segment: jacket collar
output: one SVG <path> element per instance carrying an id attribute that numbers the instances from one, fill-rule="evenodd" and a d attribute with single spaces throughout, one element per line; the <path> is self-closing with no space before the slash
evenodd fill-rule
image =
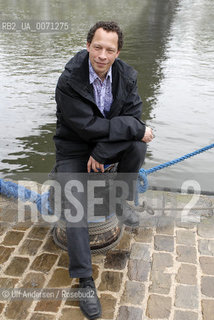
<path id="1" fill-rule="evenodd" d="M 85 49 L 79 52 L 66 64 L 64 73 L 67 78 L 68 83 L 70 84 L 73 89 L 85 98 L 96 105 L 93 92 L 93 86 L 90 82 L 89 77 L 89 63 L 88 65 L 89 56 L 88 51 Z M 119 106 L 118 101 L 125 100 L 125 93 L 128 93 L 131 75 L 130 74 L 130 66 L 126 71 L 127 65 L 117 58 L 112 66 L 112 86 L 113 102 L 109 113 L 109 117 L 111 117 L 120 111 L 121 108 L 117 106 Z"/>
<path id="2" fill-rule="evenodd" d="M 91 92 L 92 87 L 90 83 L 89 76 L 89 63 L 88 65 L 89 56 L 88 52 L 86 49 L 79 52 L 66 64 L 65 69 L 65 73 L 68 78 L 68 80 L 70 84 L 76 91 L 82 94 L 83 93 L 84 95 L 85 90 Z M 119 77 L 118 72 L 116 67 L 115 69 L 115 61 L 112 67 L 112 73 L 113 93 L 113 97 L 115 97 L 116 85 Z"/>
<path id="3" fill-rule="evenodd" d="M 91 63 L 90 60 L 91 59 L 88 59 L 89 69 L 89 80 L 90 84 L 94 83 L 95 80 L 98 79 L 101 81 L 102 81 L 93 68 Z M 108 77 L 109 77 L 111 84 L 112 82 L 112 66 L 111 66 L 106 75 L 106 78 L 104 79 L 108 79 Z"/>

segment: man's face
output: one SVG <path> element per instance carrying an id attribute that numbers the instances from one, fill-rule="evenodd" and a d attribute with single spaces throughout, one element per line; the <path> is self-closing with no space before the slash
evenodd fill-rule
<path id="1" fill-rule="evenodd" d="M 101 28 L 98 28 L 95 33 L 91 43 L 87 43 L 87 49 L 89 53 L 89 58 L 93 68 L 99 77 L 103 80 L 105 79 L 105 76 L 111 66 L 112 65 L 119 54 L 118 45 L 118 36 L 116 32 L 108 32 Z"/>

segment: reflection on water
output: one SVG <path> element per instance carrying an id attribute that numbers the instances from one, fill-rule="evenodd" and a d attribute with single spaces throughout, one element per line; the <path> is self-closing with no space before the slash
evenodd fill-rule
<path id="1" fill-rule="evenodd" d="M 37 20 L 70 21 L 70 32 L 36 33 L 25 32 L 9 33 L 0 32 L 0 101 L 1 123 L 0 163 L 1 177 L 14 175 L 22 171 L 24 176 L 29 172 L 49 172 L 54 162 L 54 147 L 52 138 L 55 128 L 55 108 L 54 93 L 57 80 L 67 60 L 79 50 L 85 47 L 85 40 L 88 29 L 96 20 L 117 20 L 125 31 L 125 45 L 120 57 L 138 70 L 138 88 L 144 102 L 143 118 L 155 130 L 156 139 L 149 145 L 145 168 L 170 160 L 213 142 L 213 126 L 212 121 L 214 114 L 212 106 L 213 98 L 213 34 L 211 26 L 214 14 L 212 0 L 173 0 L 150 0 L 106 1 L 102 0 L 76 1 L 46 1 L 2 0 L 0 4 L 0 20 L 32 19 Z M 189 160 L 170 169 L 166 169 L 150 177 L 150 184 L 168 186 L 176 181 L 176 187 L 180 187 L 183 180 L 187 178 L 189 172 L 212 172 L 213 150 Z M 203 188 L 208 189 L 213 188 L 207 178 Z"/>

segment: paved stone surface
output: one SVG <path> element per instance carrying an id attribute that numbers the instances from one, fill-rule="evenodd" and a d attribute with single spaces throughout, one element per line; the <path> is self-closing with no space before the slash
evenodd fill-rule
<path id="1" fill-rule="evenodd" d="M 154 239 L 154 246 L 155 250 L 162 251 L 173 252 L 174 250 L 174 238 L 170 236 L 158 235 L 156 235 Z"/>
<path id="2" fill-rule="evenodd" d="M 8 231 L 2 243 L 1 244 L 5 246 L 13 246 L 18 245 L 22 238 L 23 238 L 24 234 L 24 232 L 12 231 Z"/>
<path id="3" fill-rule="evenodd" d="M 177 261 L 181 262 L 192 263 L 196 264 L 197 262 L 197 252 L 195 247 L 181 246 L 177 246 L 177 258 L 176 256 Z"/>
<path id="4" fill-rule="evenodd" d="M 29 314 L 29 312 L 28 310 L 33 302 L 33 300 L 32 299 L 28 299 L 16 300 L 15 299 L 10 302 L 9 302 L 7 306 L 6 305 L 5 314 L 6 318 L 11 319 L 26 319 Z"/>
<path id="5" fill-rule="evenodd" d="M 214 312 L 214 300 L 202 300 L 202 310 L 203 320 L 211 320 L 213 318 Z"/>
<path id="6" fill-rule="evenodd" d="M 214 320 L 214 219 L 210 203 L 214 204 L 214 198 L 201 196 L 200 206 L 210 208 L 208 213 L 202 210 L 194 212 L 201 215 L 201 223 L 181 222 L 181 210 L 173 210 L 182 207 L 191 201 L 191 195 L 182 195 L 174 193 L 154 191 L 147 191 L 150 196 L 150 204 L 157 208 L 153 217 L 138 207 L 141 224 L 139 228 L 126 228 L 120 241 L 116 247 L 106 253 L 96 255 L 92 255 L 92 264 L 93 274 L 103 310 L 101 319 L 108 320 Z M 17 201 L 0 197 L 0 288 L 5 290 L 14 288 L 36 290 L 45 289 L 52 290 L 60 290 L 78 287 L 78 280 L 69 278 L 68 269 L 69 262 L 67 253 L 56 246 L 51 235 L 51 226 L 30 222 L 30 209 L 26 213 L 26 221 L 17 223 Z M 71 299 L 35 299 L 31 298 L 19 299 L 5 299 L 0 293 L 0 319 L 5 320 L 19 319 L 24 320 L 86 320 L 79 308 L 79 302 Z M 194 214 L 193 207 L 190 214 Z"/>
<path id="7" fill-rule="evenodd" d="M 126 281 L 125 286 L 125 287 L 120 303 L 123 304 L 130 303 L 134 305 L 138 305 L 142 303 L 145 293 L 145 287 L 143 283 L 139 282 L 130 281 Z"/>
<path id="8" fill-rule="evenodd" d="M 145 281 L 149 278 L 148 277 L 150 270 L 150 265 L 151 265 L 149 261 L 139 260 L 130 260 L 128 264 L 128 277 L 130 280 L 141 281 Z"/>
<path id="9" fill-rule="evenodd" d="M 14 257 L 11 262 L 6 269 L 4 273 L 7 275 L 14 276 L 16 277 L 21 276 L 27 267 L 29 263 L 29 259 L 28 258 L 18 257 Z"/>
<path id="10" fill-rule="evenodd" d="M 163 270 L 163 271 L 167 268 L 169 268 L 173 266 L 173 256 L 171 254 L 165 253 L 155 253 L 153 254 L 152 265 L 152 269 L 155 270 L 159 271 Z"/>
<path id="11" fill-rule="evenodd" d="M 43 288 L 43 285 L 45 281 L 45 278 L 43 274 L 39 273 L 29 272 L 23 280 L 22 283 L 22 287 L 25 288 Z"/>
<path id="12" fill-rule="evenodd" d="M 174 225 L 172 225 L 171 221 L 169 222 L 166 218 L 166 222 L 164 221 L 166 223 L 159 224 L 156 228 L 156 232 L 157 234 L 172 235 L 174 234 Z"/>
<path id="13" fill-rule="evenodd" d="M 106 253 L 106 257 L 104 261 L 104 267 L 108 269 L 116 269 L 121 270 L 125 268 L 129 255 L 129 253 L 120 251 L 113 251 Z"/>
<path id="14" fill-rule="evenodd" d="M 86 318 L 82 315 L 82 314 L 80 310 L 75 308 L 64 308 L 62 311 L 62 315 L 57 319 L 64 320 L 68 320 L 75 319 L 82 320 Z"/>
<path id="15" fill-rule="evenodd" d="M 2 246 L 0 246 L 0 263 L 2 264 L 8 260 L 11 254 L 14 250 L 14 248 L 9 248 Z"/>
<path id="16" fill-rule="evenodd" d="M 50 271 L 50 270 L 56 261 L 57 259 L 57 255 L 47 253 L 43 253 L 39 255 L 38 255 L 33 262 L 30 267 L 32 269 L 38 271 L 46 272 Z"/>
<path id="17" fill-rule="evenodd" d="M 153 238 L 153 229 L 149 228 L 142 228 L 142 227 L 137 229 L 136 236 L 134 238 L 136 242 L 151 243 Z"/>
<path id="18" fill-rule="evenodd" d="M 38 248 L 42 245 L 42 241 L 36 240 L 26 239 L 22 245 L 21 247 L 20 245 L 19 251 L 18 249 L 19 254 L 32 256 L 36 254 L 38 250 Z"/>
<path id="19" fill-rule="evenodd" d="M 165 294 L 169 294 L 171 286 L 171 275 L 166 273 L 164 273 L 161 271 L 154 271 L 151 273 L 150 280 L 152 283 L 149 287 L 149 292 Z"/>
<path id="20" fill-rule="evenodd" d="M 200 257 L 199 261 L 200 261 L 201 268 L 203 273 L 209 275 L 214 275 L 214 257 Z"/>
<path id="21" fill-rule="evenodd" d="M 105 319 L 114 319 L 115 307 L 116 307 L 117 299 L 109 294 L 101 294 L 100 299 L 102 307 L 102 318 Z"/>
<path id="22" fill-rule="evenodd" d="M 214 240 L 209 240 L 201 239 L 203 240 L 199 240 L 199 253 L 203 255 L 207 255 L 214 256 Z"/>
<path id="23" fill-rule="evenodd" d="M 187 286 L 179 285 L 176 287 L 175 300 L 175 306 L 181 308 L 186 309 L 184 308 L 191 309 L 197 309 L 198 307 L 198 293 L 197 286 Z"/>
<path id="24" fill-rule="evenodd" d="M 214 226 L 214 222 L 213 218 L 211 219 L 202 220 L 204 221 L 198 225 L 198 235 L 201 237 L 206 238 L 204 239 L 209 238 L 214 238 L 214 234 L 213 232 Z"/>
<path id="25" fill-rule="evenodd" d="M 71 285 L 72 279 L 70 278 L 68 273 L 66 269 L 62 268 L 58 268 L 54 270 L 51 278 L 47 285 L 47 287 L 54 288 L 61 288 L 67 287 Z"/>
<path id="26" fill-rule="evenodd" d="M 176 311 L 178 310 L 175 311 L 174 320 L 198 320 L 198 314 L 194 312 L 188 311 Z"/>
<path id="27" fill-rule="evenodd" d="M 132 307 L 128 306 L 121 306 L 119 309 L 117 320 L 125 320 L 123 319 L 130 320 L 141 320 L 142 318 L 142 313 L 143 313 L 141 309 L 139 308 Z"/>
<path id="28" fill-rule="evenodd" d="M 136 243 L 135 242 L 132 246 L 130 258 L 131 260 L 133 259 L 146 261 L 150 261 L 150 254 L 149 249 L 150 251 L 150 246 L 146 244 Z"/>
<path id="29" fill-rule="evenodd" d="M 148 301 L 147 307 L 146 314 L 150 319 L 169 319 L 169 318 L 171 311 L 171 299 L 172 298 L 159 295 L 150 295 Z"/>
<path id="30" fill-rule="evenodd" d="M 44 313 L 40 313 L 34 312 L 36 313 L 33 313 L 30 319 L 31 320 L 55 320 L 55 315 L 52 315 Z"/>
<path id="31" fill-rule="evenodd" d="M 204 276 L 203 278 L 202 276 L 201 285 L 201 290 L 202 294 L 203 294 L 208 297 L 213 297 L 214 299 L 214 277 L 208 277 Z"/>
<path id="32" fill-rule="evenodd" d="M 195 241 L 195 232 L 188 230 L 179 230 L 178 229 L 177 234 L 176 240 L 177 244 L 182 244 L 191 246 L 193 245 L 194 247 Z"/>
<path id="33" fill-rule="evenodd" d="M 60 306 L 61 302 L 62 301 L 54 300 L 41 300 L 43 301 L 39 301 L 36 305 L 34 309 L 35 311 L 52 312 L 56 313 L 58 310 Z"/>
<path id="34" fill-rule="evenodd" d="M 99 290 L 104 291 L 109 291 L 118 292 L 120 289 L 122 281 L 123 275 L 123 273 L 119 272 L 107 271 L 103 271 L 101 275 L 101 282 L 98 288 Z"/>
<path id="35" fill-rule="evenodd" d="M 133 234 L 130 233 L 125 230 L 124 231 L 123 235 L 120 241 L 116 247 L 115 246 L 115 250 L 121 250 L 130 251 L 132 236 L 133 238 Z"/>
<path id="36" fill-rule="evenodd" d="M 197 285 L 197 269 L 195 265 L 185 264 L 181 264 L 181 265 L 176 276 L 176 279 L 178 283 L 193 285 Z"/>

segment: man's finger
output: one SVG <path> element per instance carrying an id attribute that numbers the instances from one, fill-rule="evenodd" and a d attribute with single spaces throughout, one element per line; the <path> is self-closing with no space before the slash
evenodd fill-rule
<path id="1" fill-rule="evenodd" d="M 87 168 L 88 174 L 91 170 L 91 160 L 89 160 L 87 164 Z"/>
<path id="2" fill-rule="evenodd" d="M 94 172 L 98 172 L 97 167 L 97 163 L 95 162 L 92 163 L 92 168 Z"/>

